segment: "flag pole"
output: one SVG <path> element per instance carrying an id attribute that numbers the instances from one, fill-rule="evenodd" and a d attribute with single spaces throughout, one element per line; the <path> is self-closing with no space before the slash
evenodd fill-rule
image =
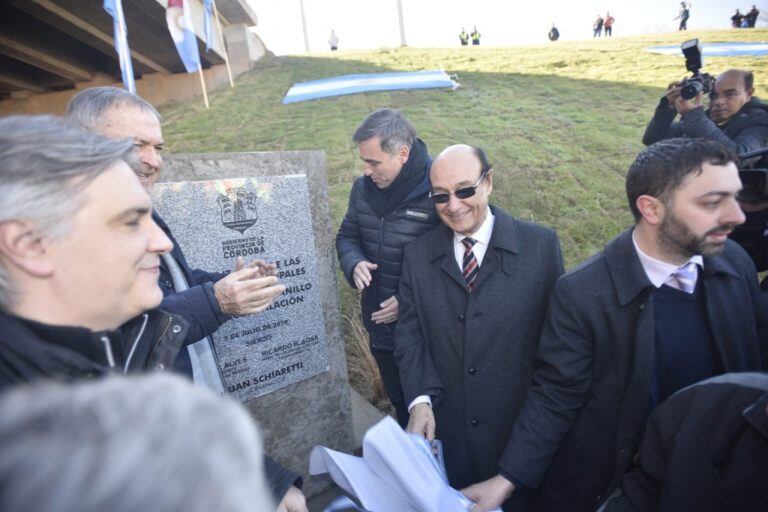
<path id="1" fill-rule="evenodd" d="M 200 79 L 201 85 L 202 90 L 204 98 L 204 102 L 206 109 L 210 109 L 208 97 L 204 80 L 202 68 L 202 67 L 201 63 L 198 67 L 198 71 Z"/>
<path id="2" fill-rule="evenodd" d="M 224 53 L 224 57 L 229 79 L 230 84 L 231 88 L 234 88 L 234 83 L 228 56 L 228 51 L 224 40 L 222 28 L 215 0 L 213 0 L 212 4 L 215 17 L 219 33 L 220 43 L 223 49 Z"/>

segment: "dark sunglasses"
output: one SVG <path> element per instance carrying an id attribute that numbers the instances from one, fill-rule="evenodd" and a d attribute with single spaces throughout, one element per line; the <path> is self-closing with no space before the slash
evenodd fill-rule
<path id="1" fill-rule="evenodd" d="M 459 199 L 467 199 L 475 195 L 477 189 L 489 171 L 485 169 L 481 174 L 478 180 L 474 186 L 465 187 L 454 191 L 453 194 Z M 435 204 L 440 204 L 447 203 L 450 199 L 451 192 L 439 193 L 435 193 L 430 190 L 429 196 Z"/>

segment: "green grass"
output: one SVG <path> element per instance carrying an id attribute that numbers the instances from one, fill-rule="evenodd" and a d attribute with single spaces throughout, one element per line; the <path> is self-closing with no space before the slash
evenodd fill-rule
<path id="1" fill-rule="evenodd" d="M 326 152 L 331 214 L 335 230 L 342 219 L 353 179 L 363 171 L 350 135 L 368 113 L 382 107 L 402 108 L 434 155 L 454 142 L 483 146 L 495 168 L 493 202 L 516 216 L 557 228 L 568 268 L 597 251 L 631 221 L 624 194 L 624 173 L 640 149 L 642 132 L 667 84 L 686 75 L 682 56 L 663 56 L 641 51 L 649 45 L 677 44 L 693 36 L 705 42 L 768 40 L 768 29 L 691 32 L 512 48 L 390 49 L 326 53 L 307 57 L 280 57 L 264 63 L 237 79 L 235 89 L 223 88 L 211 94 L 212 109 L 206 111 L 198 100 L 162 108 L 168 152 L 201 152 L 322 149 Z M 435 90 L 367 93 L 286 105 L 279 103 L 292 83 L 343 74 L 441 68 L 456 76 L 462 87 L 455 91 Z M 708 58 L 705 70 L 714 75 L 732 67 L 755 70 L 758 95 L 768 99 L 768 58 L 728 58 Z M 347 312 L 355 298 L 341 280 L 342 309 Z"/>

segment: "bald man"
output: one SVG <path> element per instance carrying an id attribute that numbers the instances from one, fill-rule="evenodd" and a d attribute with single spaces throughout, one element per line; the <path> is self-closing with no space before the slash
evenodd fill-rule
<path id="1" fill-rule="evenodd" d="M 751 71 L 732 69 L 718 75 L 710 99 L 709 109 L 705 110 L 702 103 L 703 92 L 689 100 L 682 99 L 680 84 L 670 84 L 667 93 L 661 100 L 643 136 L 643 143 L 647 146 L 659 141 L 678 137 L 695 138 L 702 138 L 722 143 L 732 151 L 739 154 L 768 146 L 768 105 L 754 96 L 754 77 Z M 673 122 L 679 114 L 679 121 Z"/>
<path id="2" fill-rule="evenodd" d="M 442 223 L 405 247 L 403 275 L 400 282 L 401 314 L 395 333 L 395 357 L 401 372 L 401 382 L 411 414 L 407 430 L 443 441 L 447 472 L 451 486 L 459 489 L 494 477 L 502 482 L 507 479 L 499 466 L 517 414 L 522 407 L 533 369 L 533 361 L 550 294 L 563 269 L 559 240 L 553 230 L 515 219 L 497 207 L 488 204 L 493 185 L 493 171 L 483 150 L 465 145 L 446 148 L 435 160 L 430 170 L 431 198 Z M 469 497 L 481 504 L 486 498 L 468 492 Z M 515 501 L 525 499 L 524 495 L 515 493 Z"/>

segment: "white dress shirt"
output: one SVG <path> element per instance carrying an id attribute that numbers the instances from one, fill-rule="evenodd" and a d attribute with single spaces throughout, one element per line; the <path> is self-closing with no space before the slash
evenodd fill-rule
<path id="1" fill-rule="evenodd" d="M 678 281 L 671 275 L 689 263 L 695 263 L 697 267 L 696 279 L 694 281 L 694 288 L 698 277 L 698 269 L 703 267 L 703 259 L 701 255 L 694 255 L 682 265 L 676 265 L 665 262 L 652 257 L 643 252 L 639 247 L 635 238 L 635 234 L 633 230 L 632 237 L 634 247 L 639 257 L 642 266 L 648 278 L 655 288 L 659 288 L 664 284 L 677 289 L 681 289 Z"/>
<path id="2" fill-rule="evenodd" d="M 491 212 L 489 207 L 486 207 L 486 214 L 485 219 L 479 229 L 470 235 L 466 235 L 454 232 L 454 251 L 455 259 L 461 273 L 463 269 L 463 262 L 465 247 L 461 241 L 468 236 L 472 238 L 476 241 L 472 249 L 475 255 L 479 267 L 481 266 L 489 244 L 493 229 L 495 218 Z M 408 406 L 409 414 L 414 406 L 420 403 L 427 403 L 431 405 L 431 399 L 429 395 L 419 395 Z"/>

